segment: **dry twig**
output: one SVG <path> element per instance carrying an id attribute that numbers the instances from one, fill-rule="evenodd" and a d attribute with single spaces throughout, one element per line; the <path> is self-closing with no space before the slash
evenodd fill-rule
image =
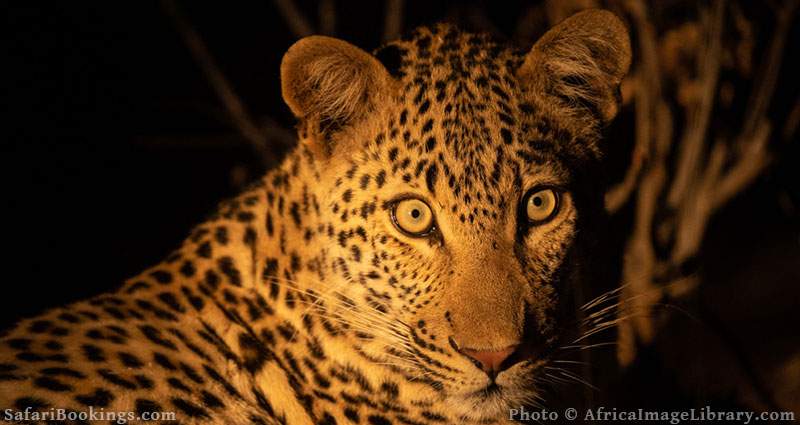
<path id="1" fill-rule="evenodd" d="M 200 36 L 189 23 L 176 4 L 175 0 L 162 0 L 162 6 L 167 13 L 174 21 L 177 29 L 187 47 L 213 89 L 223 104 L 233 124 L 244 139 L 248 141 L 254 152 L 265 166 L 271 165 L 274 160 L 268 153 L 267 137 L 258 127 L 251 118 L 244 105 L 222 72 Z"/>
<path id="2" fill-rule="evenodd" d="M 303 14 L 296 6 L 292 0 L 273 0 L 276 6 L 296 38 L 302 38 L 314 34 L 315 32 L 312 26 Z"/>
<path id="3" fill-rule="evenodd" d="M 403 16 L 404 0 L 387 0 L 385 4 L 385 13 L 384 26 L 383 41 L 386 42 L 399 38 L 402 30 L 403 20 Z"/>
<path id="4" fill-rule="evenodd" d="M 618 358 L 624 366 L 635 359 L 637 342 L 648 343 L 655 334 L 658 318 L 653 315 L 653 307 L 663 295 L 689 294 L 699 283 L 697 276 L 671 275 L 698 253 L 709 221 L 716 211 L 755 180 L 770 162 L 767 146 L 771 133 L 766 111 L 771 101 L 781 64 L 781 56 L 792 17 L 797 7 L 798 0 L 787 1 L 778 13 L 778 21 L 747 107 L 741 131 L 733 142 L 720 138 L 710 143 L 710 118 L 715 102 L 722 50 L 721 40 L 725 19 L 725 4 L 721 1 L 714 2 L 711 12 L 705 14 L 706 43 L 697 53 L 697 84 L 700 94 L 696 102 L 688 106 L 686 125 L 677 148 L 674 178 L 669 179 L 670 153 L 674 142 L 672 136 L 672 119 L 666 96 L 661 90 L 657 40 L 643 0 L 626 0 L 624 5 L 638 36 L 639 62 L 635 77 L 637 82 L 634 103 L 636 110 L 636 142 L 630 166 L 624 180 L 607 193 L 606 204 L 610 212 L 617 211 L 632 194 L 636 194 L 635 217 L 631 236 L 625 249 L 623 264 L 624 299 L 632 300 L 620 310 L 637 312 L 636 318 L 619 326 Z M 670 246 L 668 257 L 656 256 L 656 246 Z M 662 219 L 655 219 L 665 212 L 673 212 Z"/>

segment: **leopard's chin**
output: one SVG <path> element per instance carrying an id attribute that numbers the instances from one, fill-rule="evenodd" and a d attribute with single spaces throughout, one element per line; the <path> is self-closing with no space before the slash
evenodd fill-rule
<path id="1" fill-rule="evenodd" d="M 504 372 L 499 375 L 495 381 L 489 381 L 482 387 L 462 392 L 448 397 L 448 404 L 457 417 L 474 421 L 503 421 L 509 419 L 512 410 L 540 399 L 539 394 L 531 377 L 532 371 L 528 368 L 520 368 L 517 370 Z"/>

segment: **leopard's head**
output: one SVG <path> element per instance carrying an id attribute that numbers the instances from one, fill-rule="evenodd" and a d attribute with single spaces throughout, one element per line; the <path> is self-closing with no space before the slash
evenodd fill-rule
<path id="1" fill-rule="evenodd" d="M 341 40 L 317 36 L 301 39 L 286 52 L 281 69 L 283 97 L 300 122 L 301 141 L 317 166 L 320 228 L 327 228 L 328 240 L 318 247 L 322 285 L 317 291 L 336 296 L 322 297 L 328 314 L 349 325 L 364 356 L 404 371 L 411 378 L 431 384 L 461 417 L 487 418 L 505 414 L 510 407 L 535 401 L 546 364 L 576 316 L 571 294 L 580 271 L 583 228 L 596 211 L 602 196 L 591 171 L 600 158 L 599 129 L 617 113 L 619 84 L 631 63 L 628 31 L 612 13 L 597 10 L 578 13 L 549 31 L 530 50 L 519 52 L 492 41 L 489 37 L 461 32 L 448 25 L 417 29 L 410 38 L 387 44 L 372 55 Z"/>

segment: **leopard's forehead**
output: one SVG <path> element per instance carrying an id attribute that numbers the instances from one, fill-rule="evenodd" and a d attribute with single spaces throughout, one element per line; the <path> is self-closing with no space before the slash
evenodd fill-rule
<path id="1" fill-rule="evenodd" d="M 388 44 L 375 53 L 400 84 L 399 99 L 388 121 L 388 128 L 375 139 L 388 153 L 392 173 L 400 172 L 405 182 L 425 189 L 455 217 L 462 222 L 484 228 L 504 217 L 523 189 L 539 180 L 565 180 L 565 171 L 561 164 L 558 140 L 573 138 L 572 134 L 536 107 L 534 99 L 521 86 L 514 73 L 521 63 L 524 53 L 500 43 L 486 35 L 463 32 L 450 25 L 439 25 L 419 28 L 408 38 Z"/>
<path id="2" fill-rule="evenodd" d="M 508 78 L 508 72 L 518 67 L 521 63 L 524 52 L 513 48 L 495 39 L 487 34 L 479 34 L 462 31 L 456 27 L 448 24 L 438 24 L 432 27 L 418 27 L 408 37 L 389 43 L 377 51 L 376 55 L 382 59 L 388 59 L 390 55 L 395 55 L 397 59 L 384 63 L 392 74 L 407 81 L 434 75 L 444 77 L 450 81 L 465 80 L 477 80 L 489 72 L 494 72 L 504 78 Z"/>

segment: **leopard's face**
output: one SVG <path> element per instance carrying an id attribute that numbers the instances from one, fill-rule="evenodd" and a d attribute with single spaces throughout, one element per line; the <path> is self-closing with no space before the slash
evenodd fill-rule
<path id="1" fill-rule="evenodd" d="M 469 138 L 418 152 L 401 141 L 386 141 L 382 147 L 371 146 L 358 154 L 348 169 L 339 171 L 330 180 L 341 182 L 329 195 L 325 220 L 336 224 L 338 232 L 326 255 L 335 263 L 333 285 L 357 307 L 340 310 L 340 317 L 372 337 L 357 341 L 374 359 L 407 369 L 409 374 L 441 385 L 442 393 L 464 416 L 481 412 L 495 417 L 495 410 L 534 401 L 537 374 L 566 324 L 575 323 L 563 314 L 572 309 L 569 278 L 577 267 L 570 254 L 575 240 L 578 215 L 567 168 L 554 159 L 529 164 L 518 153 L 536 133 L 510 126 L 515 138 L 509 145 Z M 448 131 L 443 125 L 429 130 L 439 145 Z M 507 358 L 481 362 L 482 358 L 509 351 Z M 464 120 L 450 126 L 464 130 L 472 126 Z M 502 126 L 483 128 L 498 138 Z M 464 163 L 463 155 L 474 156 L 475 164 Z M 400 116 L 405 108 L 397 104 L 392 109 Z M 414 158 L 406 165 L 402 164 L 410 154 Z"/>
<path id="2" fill-rule="evenodd" d="M 318 246 L 321 262 L 329 264 L 320 303 L 325 313 L 352 330 L 353 344 L 370 360 L 405 372 L 408 377 L 432 385 L 458 417 L 477 419 L 505 416 L 510 408 L 537 402 L 545 366 L 575 321 L 571 290 L 579 270 L 579 206 L 587 203 L 576 179 L 579 169 L 597 160 L 597 130 L 605 105 L 579 107 L 539 87 L 531 73 L 547 60 L 506 49 L 484 37 L 461 33 L 449 26 L 418 30 L 411 39 L 388 44 L 373 57 L 349 50 L 353 46 L 336 44 L 332 50 L 348 59 L 308 65 L 321 50 L 320 45 L 297 48 L 310 75 L 334 63 L 365 61 L 363 67 L 347 74 L 368 75 L 353 97 L 341 81 L 345 73 L 307 76 L 303 79 L 320 94 L 318 98 L 298 90 L 286 100 L 305 121 L 301 133 L 318 158 L 321 188 L 320 226 L 329 229 L 329 243 Z M 365 104 L 351 109 L 340 104 L 326 109 L 312 107 L 323 100 L 327 88 L 345 97 Z M 291 49 L 284 61 L 284 79 L 292 58 Z"/>

